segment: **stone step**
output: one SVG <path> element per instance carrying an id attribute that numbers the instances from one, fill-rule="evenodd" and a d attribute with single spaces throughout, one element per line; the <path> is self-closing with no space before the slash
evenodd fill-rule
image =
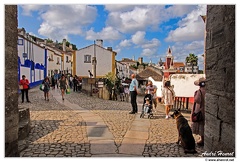
<path id="1" fill-rule="evenodd" d="M 30 122 L 30 115 L 29 108 L 22 107 L 22 105 L 19 105 L 18 109 L 19 107 L 19 122 L 21 122 L 23 120 L 28 119 Z"/>
<path id="2" fill-rule="evenodd" d="M 25 139 L 23 140 L 19 140 L 18 143 L 18 151 L 21 152 L 27 148 L 28 148 L 29 144 L 29 142 Z"/>
<path id="3" fill-rule="evenodd" d="M 30 128 L 30 120 L 26 119 L 19 122 L 18 140 L 22 140 L 28 137 L 30 130 L 31 126 Z"/>

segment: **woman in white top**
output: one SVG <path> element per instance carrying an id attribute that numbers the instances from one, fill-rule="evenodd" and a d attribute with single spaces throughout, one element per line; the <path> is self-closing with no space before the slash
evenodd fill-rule
<path id="1" fill-rule="evenodd" d="M 169 114 L 171 106 L 175 103 L 174 102 L 175 93 L 173 89 L 170 85 L 170 81 L 166 81 L 165 84 L 165 85 L 162 91 L 162 96 L 163 94 L 162 98 L 165 106 L 166 119 L 170 118 L 170 115 Z"/>

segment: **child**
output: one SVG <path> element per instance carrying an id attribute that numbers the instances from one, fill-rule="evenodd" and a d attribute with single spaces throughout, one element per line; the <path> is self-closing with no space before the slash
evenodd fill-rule
<path id="1" fill-rule="evenodd" d="M 150 108 L 151 108 L 151 106 L 149 98 L 146 98 L 146 101 L 144 105 L 144 113 L 148 113 Z"/>

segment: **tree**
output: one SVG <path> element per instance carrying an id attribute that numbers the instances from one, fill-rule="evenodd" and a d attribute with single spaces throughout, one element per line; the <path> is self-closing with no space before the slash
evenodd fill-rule
<path id="1" fill-rule="evenodd" d="M 109 73 L 105 75 L 105 83 L 103 84 L 105 84 L 110 96 L 110 100 L 111 99 L 112 93 L 112 89 L 116 83 L 117 79 L 116 75 L 115 75 L 111 72 L 109 72 Z"/>
<path id="2" fill-rule="evenodd" d="M 195 56 L 195 54 L 191 53 L 190 52 L 189 56 L 186 57 L 186 61 L 185 59 L 187 65 L 191 65 L 192 67 L 192 74 L 193 72 L 193 67 L 198 65 L 198 56 Z"/>

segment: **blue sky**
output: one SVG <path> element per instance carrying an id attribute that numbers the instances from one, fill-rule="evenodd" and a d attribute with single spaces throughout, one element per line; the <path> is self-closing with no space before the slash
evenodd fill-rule
<path id="1" fill-rule="evenodd" d="M 204 29 L 205 25 L 200 15 L 206 15 L 206 5 L 165 5 L 161 4 L 149 5 L 112 4 L 108 5 L 78 4 L 66 5 L 38 5 L 18 5 L 18 28 L 25 28 L 26 32 L 41 38 L 49 38 L 55 41 L 61 42 L 65 38 L 70 42 L 76 45 L 78 49 L 93 44 L 94 40 L 102 38 L 104 47 L 112 47 L 117 53 L 117 60 L 124 58 L 133 58 L 143 57 L 144 62 L 151 62 L 157 63 L 160 58 L 165 61 L 166 52 L 169 46 L 171 47 L 175 61 L 180 61 L 184 62 L 189 53 L 193 53 L 198 56 L 200 69 L 203 69 L 203 60 L 202 55 L 204 51 Z"/>

